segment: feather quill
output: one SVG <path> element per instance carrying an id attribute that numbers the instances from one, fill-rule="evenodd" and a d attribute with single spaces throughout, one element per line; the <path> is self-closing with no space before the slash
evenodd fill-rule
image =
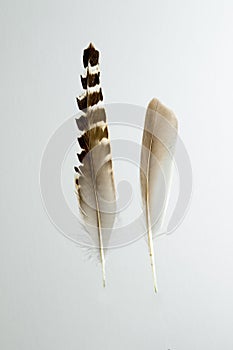
<path id="1" fill-rule="evenodd" d="M 82 133 L 78 138 L 78 142 L 82 150 L 81 153 L 77 154 L 80 165 L 74 168 L 76 172 L 75 181 L 76 191 L 80 210 L 84 223 L 85 227 L 97 247 L 98 245 L 99 254 L 102 267 L 102 273 L 103 285 L 105 288 L 105 252 L 113 225 L 115 218 L 116 200 L 114 179 L 113 174 L 111 150 L 105 111 L 99 102 L 103 100 L 102 90 L 100 86 L 99 57 L 99 53 L 91 43 L 88 48 L 84 50 L 83 57 L 83 63 L 86 70 L 86 75 L 81 77 L 81 82 L 84 90 L 84 94 L 77 98 L 77 103 L 80 110 L 83 110 L 84 114 L 78 119 L 76 119 L 77 126 Z"/>
<path id="2" fill-rule="evenodd" d="M 143 210 L 145 218 L 149 251 L 151 265 L 155 292 L 157 292 L 157 286 L 154 256 L 153 237 L 153 232 L 157 232 L 161 229 L 167 206 L 171 183 L 173 163 L 173 156 L 177 135 L 177 120 L 173 112 L 166 107 L 158 99 L 153 99 L 149 104 L 146 112 L 143 135 L 142 142 L 141 156 L 140 173 L 141 191 L 143 206 Z"/>

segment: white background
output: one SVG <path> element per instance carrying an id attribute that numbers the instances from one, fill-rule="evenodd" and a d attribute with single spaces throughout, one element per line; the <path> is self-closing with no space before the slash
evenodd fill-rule
<path id="1" fill-rule="evenodd" d="M 232 41 L 233 33 L 233 1 L 200 0 L 190 1 L 117 1 L 59 1 L 1 0 L 0 20 L 1 54 L 0 58 L 1 76 L 1 162 L 0 311 L 0 348 L 6 350 L 85 350 L 96 349 L 107 350 L 130 349 L 216 350 L 233 348 L 232 324 L 233 320 L 233 306 L 232 201 L 233 59 Z M 102 288 L 99 267 L 86 260 L 81 250 L 56 231 L 46 215 L 41 202 L 39 187 L 40 159 L 48 138 L 63 121 L 77 112 L 75 96 L 80 93 L 81 52 L 91 40 L 101 51 L 102 84 L 104 89 L 105 102 L 124 102 L 145 106 L 152 97 L 156 96 L 173 109 L 179 118 L 180 134 L 186 145 L 192 162 L 194 178 L 194 192 L 189 212 L 184 222 L 174 234 L 156 242 L 156 261 L 159 289 L 158 296 L 153 292 L 148 254 L 144 241 L 115 251 L 111 254 L 107 267 L 108 282 L 106 290 Z"/>

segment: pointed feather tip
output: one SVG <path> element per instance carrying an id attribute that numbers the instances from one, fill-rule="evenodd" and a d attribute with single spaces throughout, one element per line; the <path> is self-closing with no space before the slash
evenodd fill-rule
<path id="1" fill-rule="evenodd" d="M 95 50 L 95 47 L 93 43 L 91 42 L 90 41 L 89 48 L 94 48 Z"/>
<path id="2" fill-rule="evenodd" d="M 149 103 L 148 106 L 148 110 L 153 110 L 151 111 L 157 112 L 165 118 L 173 127 L 177 129 L 178 127 L 178 121 L 173 111 L 160 102 L 157 98 L 153 98 Z"/>

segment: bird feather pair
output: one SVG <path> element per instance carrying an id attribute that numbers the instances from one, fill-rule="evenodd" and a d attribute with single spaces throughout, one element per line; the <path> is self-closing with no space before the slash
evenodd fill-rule
<path id="1" fill-rule="evenodd" d="M 103 284 L 105 287 L 105 255 L 110 235 L 115 221 L 116 203 L 116 195 L 112 162 L 111 148 L 105 110 L 100 103 L 103 99 L 102 90 L 100 86 L 99 55 L 99 51 L 95 49 L 94 45 L 90 44 L 83 54 L 83 64 L 86 71 L 85 76 L 81 76 L 81 81 L 84 91 L 83 95 L 77 98 L 78 108 L 84 112 L 76 121 L 78 129 L 82 132 L 78 142 L 82 150 L 78 155 L 80 165 L 76 168 L 75 183 L 79 206 L 85 227 L 98 248 L 102 269 Z M 145 220 L 150 259 L 153 276 L 154 289 L 157 290 L 153 241 L 153 232 L 157 232 L 161 228 L 168 201 L 172 176 L 173 158 L 177 134 L 177 120 L 174 113 L 154 98 L 149 104 L 146 112 L 142 142 L 140 172 L 140 179 L 143 210 Z"/>

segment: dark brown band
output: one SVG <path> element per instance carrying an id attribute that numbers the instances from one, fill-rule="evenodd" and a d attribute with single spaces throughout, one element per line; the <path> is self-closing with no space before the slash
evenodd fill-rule
<path id="1" fill-rule="evenodd" d="M 85 69 L 88 65 L 88 61 L 92 67 L 98 64 L 99 58 L 99 51 L 95 49 L 93 45 L 92 46 L 91 42 L 88 48 L 84 50 L 83 57 L 83 61 L 84 67 Z"/>

